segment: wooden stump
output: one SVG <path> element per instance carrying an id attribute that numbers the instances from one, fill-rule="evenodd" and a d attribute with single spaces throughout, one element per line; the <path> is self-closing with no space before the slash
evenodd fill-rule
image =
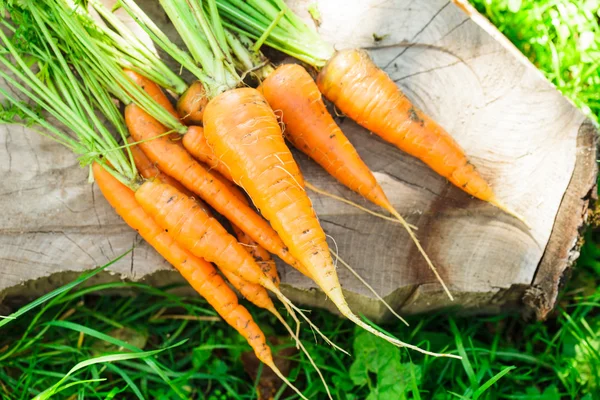
<path id="1" fill-rule="evenodd" d="M 497 312 L 511 307 L 544 318 L 553 306 L 566 270 L 578 256 L 579 235 L 596 190 L 596 132 L 591 123 L 534 68 L 495 28 L 463 2 L 458 5 L 446 0 L 411 1 L 407 0 L 322 0 L 317 3 L 323 19 L 319 31 L 338 48 L 364 47 L 417 105 L 448 129 L 493 186 L 500 199 L 526 218 L 531 229 L 495 208 L 466 195 L 422 164 L 367 132 L 345 117 L 337 121 L 374 172 L 396 208 L 414 225 L 424 247 L 457 298 L 450 303 L 401 226 L 378 219 L 339 202 L 310 193 L 324 230 L 334 239 L 340 254 L 394 307 L 404 314 L 424 312 L 454 305 L 464 312 Z M 66 282 L 81 271 L 102 264 L 135 245 L 135 250 L 98 279 L 106 280 L 124 279 L 161 284 L 180 280 L 176 272 L 119 219 L 94 185 L 87 184 L 88 171 L 80 168 L 75 157 L 61 147 L 20 126 L 1 126 L 0 189 L 0 298 L 36 297 Z M 291 299 L 308 306 L 333 308 L 313 284 L 295 271 L 280 265 L 283 287 Z M 353 310 L 383 320 L 389 313 L 341 265 L 337 270 Z M 363 199 L 341 186 L 305 156 L 295 153 L 308 182 L 371 208 Z M 294 0 L 289 3 L 305 18 L 308 1 Z M 157 20 L 166 22 L 164 14 L 155 12 Z"/>

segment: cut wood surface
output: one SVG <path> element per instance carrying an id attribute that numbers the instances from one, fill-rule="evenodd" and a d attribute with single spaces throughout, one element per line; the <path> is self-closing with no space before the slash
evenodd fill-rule
<path id="1" fill-rule="evenodd" d="M 444 0 L 413 1 L 407 0 L 317 0 L 323 21 L 318 31 L 338 48 L 364 47 L 411 99 L 453 135 L 502 201 L 525 218 L 532 229 L 493 207 L 466 195 L 419 161 L 400 152 L 346 118 L 338 117 L 338 122 L 376 176 L 397 210 L 418 228 L 417 235 L 457 299 L 451 303 L 402 227 L 366 214 L 354 208 L 309 192 L 331 245 L 394 307 L 404 313 L 417 313 L 453 306 L 467 312 L 496 312 L 508 308 L 524 310 L 543 318 L 552 308 L 564 273 L 576 258 L 578 240 L 596 184 L 596 132 L 589 121 L 490 25 L 467 5 Z M 94 185 L 88 184 L 88 170 L 80 168 L 78 160 L 66 150 L 22 126 L 1 125 L 0 134 L 0 298 L 35 297 L 73 278 L 76 273 L 107 262 L 134 246 L 134 251 L 99 279 L 123 279 L 162 284 L 179 280 L 175 271 L 120 220 Z M 290 298 L 304 305 L 333 308 L 314 284 L 297 272 L 280 264 L 283 289 Z M 386 318 L 387 312 L 349 272 L 339 265 L 338 274 L 353 309 L 376 319 Z M 341 186 L 304 155 L 294 153 L 308 182 L 375 210 L 359 196 Z M 316 1 L 293 0 L 288 3 L 310 22 L 306 7 Z M 167 21 L 154 2 L 141 2 L 161 24 Z"/>

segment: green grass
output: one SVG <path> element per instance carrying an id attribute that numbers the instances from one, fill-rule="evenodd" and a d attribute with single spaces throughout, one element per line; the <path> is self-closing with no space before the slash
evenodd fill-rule
<path id="1" fill-rule="evenodd" d="M 243 338 L 221 321 L 202 299 L 182 299 L 169 293 L 171 288 L 153 288 L 142 284 L 112 283 L 86 289 L 74 284 L 59 293 L 55 293 L 11 318 L 0 319 L 0 399 L 46 398 L 52 393 L 58 399 L 240 399 L 255 398 L 255 382 L 244 370 L 240 356 L 250 350 Z M 564 292 L 558 308 L 545 323 L 523 321 L 519 316 L 505 315 L 490 317 L 449 317 L 444 314 L 409 318 L 410 329 L 399 323 L 385 326 L 386 330 L 407 341 L 438 351 L 454 352 L 463 356 L 463 360 L 435 359 L 393 347 L 322 311 L 313 311 L 312 318 L 337 344 L 351 351 L 353 358 L 334 351 L 321 342 L 315 343 L 311 332 L 305 329 L 302 333 L 306 346 L 322 369 L 337 399 L 537 399 L 544 400 L 600 398 L 600 249 L 600 237 L 591 231 L 573 277 Z M 600 111 L 599 42 L 598 1 L 555 1 L 479 0 L 472 2 L 488 17 L 576 104 L 597 121 Z M 325 398 L 323 388 L 304 357 L 296 354 L 290 377 L 309 397 Z M 285 334 L 272 316 L 248 305 L 268 337 L 284 338 Z M 124 287 L 135 290 L 137 297 L 98 296 L 89 294 L 93 289 L 98 293 Z M 285 341 L 273 349 L 289 348 L 291 344 Z M 275 398 L 288 398 L 288 392 L 279 391 Z M 191 320 L 175 319 L 177 315 L 192 316 Z"/>
<path id="2" fill-rule="evenodd" d="M 563 94 L 569 98 L 591 118 L 597 122 L 600 112 L 600 39 L 599 14 L 600 0 L 471 0 L 478 10 L 485 15 L 530 59 Z"/>

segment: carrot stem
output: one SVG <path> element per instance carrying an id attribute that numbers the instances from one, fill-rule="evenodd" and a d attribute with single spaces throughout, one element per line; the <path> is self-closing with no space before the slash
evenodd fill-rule
<path id="1" fill-rule="evenodd" d="M 235 70 L 227 47 L 221 48 L 215 32 L 203 9 L 197 3 L 184 0 L 161 0 L 160 3 L 183 40 L 195 61 L 201 65 L 215 81 L 209 85 L 205 85 L 209 99 L 226 90 L 236 87 L 240 79 Z M 211 21 L 215 24 L 220 25 L 220 21 Z"/>
<path id="2" fill-rule="evenodd" d="M 141 73 L 160 85 L 179 94 L 183 93 L 187 86 L 184 80 L 175 73 L 141 40 L 117 17 L 100 2 L 97 0 L 88 0 L 92 6 L 113 28 L 116 32 L 106 28 L 99 24 L 95 24 L 101 32 L 111 38 L 125 60 Z M 106 51 L 111 51 L 109 47 Z M 116 51 L 114 47 L 111 48 Z"/>
<path id="3" fill-rule="evenodd" d="M 120 0 L 121 5 L 134 20 L 151 38 L 160 48 L 168 54 L 183 67 L 191 73 L 204 84 L 209 86 L 214 84 L 212 78 L 198 66 L 190 54 L 181 49 L 170 40 L 160 29 L 143 11 L 133 0 Z"/>
<path id="4" fill-rule="evenodd" d="M 278 13 L 276 17 L 267 28 L 262 35 L 261 35 L 252 48 L 253 51 L 258 51 L 263 44 L 284 15 L 285 11 L 283 10 Z"/>
<path id="5" fill-rule="evenodd" d="M 279 0 L 272 2 L 261 0 L 244 1 L 238 0 L 216 0 L 220 11 L 225 20 L 224 24 L 231 29 L 242 32 L 256 40 L 268 29 L 279 12 L 284 12 L 283 18 L 271 31 L 265 42 L 269 46 L 308 63 L 316 68 L 324 66 L 326 62 L 334 53 L 333 47 L 321 39 L 317 33 L 304 24 L 287 6 L 284 2 Z"/>

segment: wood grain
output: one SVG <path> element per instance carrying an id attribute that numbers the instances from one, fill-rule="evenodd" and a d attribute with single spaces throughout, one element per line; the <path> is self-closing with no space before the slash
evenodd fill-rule
<path id="1" fill-rule="evenodd" d="M 528 221 L 531 229 L 487 204 L 469 197 L 420 163 L 365 131 L 347 118 L 338 118 L 338 122 L 373 171 L 394 205 L 414 225 L 424 247 L 458 299 L 451 304 L 402 228 L 330 199 L 309 193 L 323 226 L 335 242 L 340 254 L 398 310 L 414 314 L 453 305 L 466 312 L 496 312 L 506 307 L 526 309 L 542 318 L 554 304 L 561 275 L 575 257 L 573 251 L 597 174 L 595 132 L 584 116 L 511 47 L 482 17 L 470 10 L 471 17 L 450 1 L 368 0 L 323 0 L 317 2 L 322 16 L 321 34 L 338 48 L 364 47 L 417 105 L 439 122 L 455 137 L 482 174 L 490 181 L 499 197 Z M 40 284 L 27 286 L 27 295 L 36 296 L 59 284 L 61 279 L 42 279 L 67 271 L 81 271 L 103 263 L 136 245 L 134 253 L 112 267 L 113 279 L 151 279 L 154 273 L 171 268 L 131 232 L 113 212 L 93 185 L 87 184 L 87 170 L 78 168 L 78 161 L 71 154 L 21 126 L 0 126 L 0 208 L 0 294 L 24 293 L 19 287 L 33 280 Z M 387 318 L 386 310 L 341 266 L 337 270 L 353 309 L 376 319 Z M 331 308 L 311 282 L 289 268 L 281 266 L 283 288 L 291 298 L 306 305 Z M 361 198 L 338 184 L 304 155 L 294 153 L 309 182 L 375 210 Z M 308 20 L 306 6 L 315 1 L 295 0 L 288 3 Z M 166 23 L 164 15 L 154 9 L 155 18 Z M 384 39 L 375 41 L 373 33 Z"/>

